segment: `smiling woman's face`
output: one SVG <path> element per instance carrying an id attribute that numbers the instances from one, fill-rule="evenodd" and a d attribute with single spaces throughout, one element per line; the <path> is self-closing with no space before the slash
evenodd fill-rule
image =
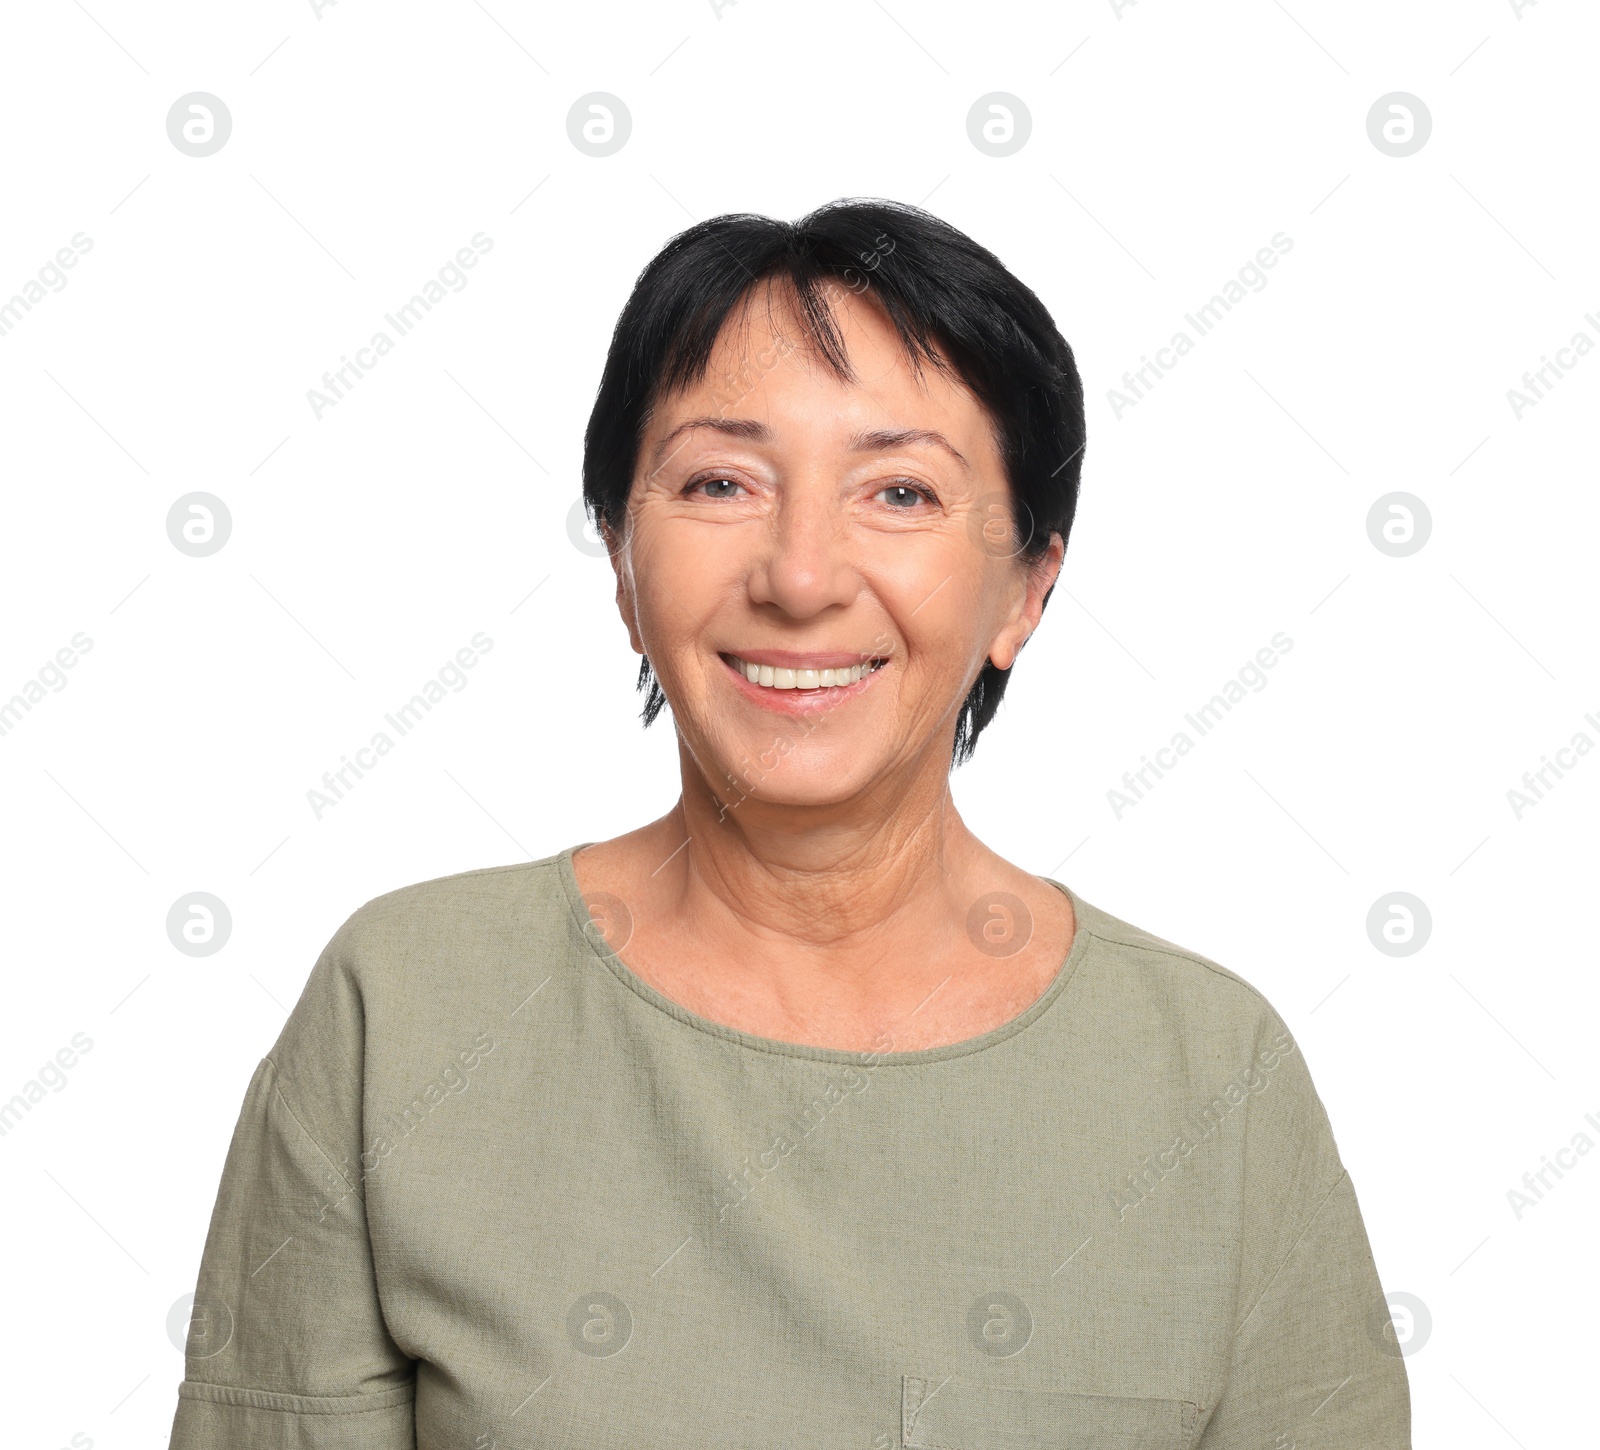
<path id="1" fill-rule="evenodd" d="M 791 805 L 842 802 L 899 769 L 935 766 L 946 774 L 958 711 L 987 658 L 1005 670 L 1034 626 L 1063 554 L 1059 534 L 1037 566 L 1016 554 L 996 506 L 1010 494 L 989 417 L 959 379 L 925 364 L 919 380 L 889 320 L 865 298 L 835 287 L 831 304 L 856 380 L 847 383 L 811 356 L 783 292 L 756 291 L 724 326 L 703 381 L 659 401 L 644 435 L 630 496 L 628 539 L 614 553 L 620 607 L 635 649 L 648 655 L 687 747 L 717 791 Z M 819 672 L 884 661 L 862 679 Z M 784 669 L 811 666 L 820 676 L 798 674 L 791 690 Z"/>

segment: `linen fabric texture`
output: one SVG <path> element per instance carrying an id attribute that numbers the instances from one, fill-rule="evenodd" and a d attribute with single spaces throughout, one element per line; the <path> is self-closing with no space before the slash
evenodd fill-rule
<path id="1" fill-rule="evenodd" d="M 765 1446 L 806 1450 L 1411 1450 L 1409 1384 L 1355 1193 L 1305 1061 L 1277 1011 L 1240 975 L 1098 909 L 1069 889 L 1077 931 L 1061 970 L 1028 1010 L 981 1036 L 931 1049 L 852 1051 L 778 1042 L 716 1023 L 673 1002 L 626 966 L 626 906 L 582 899 L 571 847 L 541 860 L 416 883 L 365 903 L 336 930 L 243 1098 L 204 1246 L 169 1450 L 603 1450 Z"/>

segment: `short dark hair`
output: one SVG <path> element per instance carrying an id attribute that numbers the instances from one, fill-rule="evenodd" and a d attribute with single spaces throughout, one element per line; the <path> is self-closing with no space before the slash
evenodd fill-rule
<path id="1" fill-rule="evenodd" d="M 1052 532 L 1068 539 L 1076 507 L 1085 441 L 1084 391 L 1071 349 L 1039 298 L 990 252 L 950 224 L 916 206 L 880 199 L 845 198 L 825 204 L 793 223 L 745 212 L 709 218 L 672 237 L 642 271 L 615 327 L 585 438 L 582 493 L 591 520 L 622 536 L 641 439 L 657 400 L 703 379 L 723 324 L 747 294 L 768 281 L 787 285 L 809 340 L 836 376 L 852 377 L 824 292 L 835 283 L 872 297 L 885 310 L 918 374 L 923 358 L 944 371 L 936 344 L 993 420 L 1014 508 L 1008 552 L 1034 561 L 1047 551 Z M 951 764 L 964 763 L 999 706 L 1009 675 L 987 660 L 961 708 Z M 650 689 L 641 716 L 648 727 L 666 702 L 646 656 L 641 663 L 637 687 Z"/>

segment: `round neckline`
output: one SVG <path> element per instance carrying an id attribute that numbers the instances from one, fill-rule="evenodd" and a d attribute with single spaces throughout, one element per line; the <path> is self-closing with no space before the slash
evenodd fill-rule
<path id="1" fill-rule="evenodd" d="M 1045 1013 L 1065 989 L 1087 953 L 1093 935 L 1087 920 L 1094 910 L 1068 885 L 1049 877 L 1039 877 L 1064 893 L 1073 905 L 1074 935 L 1065 957 L 1046 988 L 1022 1013 L 977 1036 L 929 1048 L 884 1053 L 791 1042 L 755 1034 L 715 1021 L 689 1009 L 657 989 L 626 964 L 616 952 L 599 950 L 587 903 L 577 882 L 573 860 L 576 853 L 598 842 L 588 841 L 567 846 L 554 859 L 570 913 L 589 954 L 605 965 L 620 982 L 647 1003 L 682 1024 L 724 1041 L 764 1053 L 819 1062 L 860 1064 L 866 1058 L 884 1066 L 916 1066 L 964 1056 L 994 1047 L 1028 1028 Z"/>

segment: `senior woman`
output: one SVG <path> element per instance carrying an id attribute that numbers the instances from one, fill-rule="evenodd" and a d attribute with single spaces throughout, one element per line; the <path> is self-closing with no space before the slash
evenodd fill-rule
<path id="1" fill-rule="evenodd" d="M 175 1450 L 730 1447 L 1147 1450 L 1407 1450 L 1408 1384 L 1352 1184 L 1303 1058 L 1277 1011 L 1243 978 L 1007 861 L 972 835 L 953 804 L 948 777 L 987 726 L 1057 578 L 1074 512 L 1084 439 L 1083 393 L 1071 352 L 1038 298 L 982 246 L 922 210 L 846 200 L 790 224 L 752 215 L 721 216 L 675 237 L 643 272 L 616 328 L 587 436 L 584 495 L 606 542 L 650 720 L 668 703 L 678 740 L 682 794 L 667 815 L 615 839 L 406 887 L 364 904 L 333 935 L 242 1105 L 205 1246 L 171 1443 Z"/>

